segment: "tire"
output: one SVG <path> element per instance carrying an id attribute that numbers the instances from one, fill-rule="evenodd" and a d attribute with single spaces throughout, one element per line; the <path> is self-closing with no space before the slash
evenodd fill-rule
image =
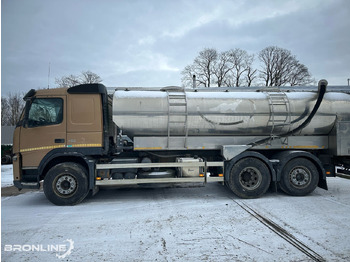
<path id="1" fill-rule="evenodd" d="M 281 175 L 281 179 L 279 183 L 281 189 L 286 193 L 293 196 L 304 196 L 314 191 L 319 181 L 319 173 L 315 165 L 309 160 L 305 158 L 299 158 L 295 158 L 291 160 L 283 167 Z"/>
<path id="2" fill-rule="evenodd" d="M 238 197 L 248 199 L 257 198 L 264 194 L 268 190 L 271 181 L 271 177 L 269 169 L 264 162 L 256 158 L 251 157 L 247 157 L 238 161 L 237 163 L 233 164 L 231 168 L 229 168 L 228 181 L 228 186 Z"/>
<path id="3" fill-rule="evenodd" d="M 87 172 L 85 168 L 79 164 L 71 162 L 64 163 L 58 164 L 50 169 L 46 175 L 44 179 L 43 187 L 45 195 L 49 201 L 56 205 L 74 205 L 79 203 L 87 196 L 88 192 L 88 185 Z"/>

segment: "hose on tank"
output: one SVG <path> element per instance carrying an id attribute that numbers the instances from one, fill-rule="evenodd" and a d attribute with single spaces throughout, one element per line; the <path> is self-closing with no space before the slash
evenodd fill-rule
<path id="1" fill-rule="evenodd" d="M 291 136 L 300 131 L 308 125 L 311 121 L 317 112 L 323 100 L 324 94 L 326 93 L 326 89 L 328 84 L 327 80 L 324 80 L 324 79 L 319 81 L 318 86 L 318 96 L 315 105 L 310 114 L 304 122 L 296 128 L 292 130 L 282 134 L 278 135 L 278 137 L 286 137 Z M 249 145 L 253 147 L 256 146 L 263 144 L 271 140 L 271 136 L 251 143 L 247 145 Z"/>

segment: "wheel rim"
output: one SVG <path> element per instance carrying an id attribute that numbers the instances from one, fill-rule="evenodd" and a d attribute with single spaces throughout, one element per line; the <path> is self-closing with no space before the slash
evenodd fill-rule
<path id="1" fill-rule="evenodd" d="M 256 168 L 254 167 L 246 167 L 240 172 L 239 177 L 239 181 L 242 187 L 247 190 L 254 190 L 259 187 L 262 181 L 262 175 L 260 171 Z"/>
<path id="2" fill-rule="evenodd" d="M 54 183 L 55 191 L 59 194 L 63 196 L 67 196 L 71 195 L 75 192 L 77 188 L 77 184 L 76 180 L 72 175 L 68 174 L 64 174 L 60 176 L 59 176 Z"/>
<path id="3" fill-rule="evenodd" d="M 299 166 L 292 169 L 289 175 L 290 179 L 290 183 L 291 182 L 293 186 L 300 188 L 304 188 L 308 186 L 311 182 L 311 174 L 310 170 L 305 167 L 301 166 Z"/>

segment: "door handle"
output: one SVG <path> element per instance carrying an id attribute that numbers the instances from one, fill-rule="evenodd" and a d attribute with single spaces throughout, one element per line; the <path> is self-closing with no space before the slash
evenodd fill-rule
<path id="1" fill-rule="evenodd" d="M 65 143 L 65 139 L 55 139 L 54 142 L 57 143 Z"/>

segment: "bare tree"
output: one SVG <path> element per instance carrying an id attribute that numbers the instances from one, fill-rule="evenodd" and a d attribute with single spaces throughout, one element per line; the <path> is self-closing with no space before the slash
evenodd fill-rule
<path id="1" fill-rule="evenodd" d="M 8 98 L 5 97 L 1 97 L 1 125 L 4 126 L 8 125 L 9 115 L 9 109 Z"/>
<path id="2" fill-rule="evenodd" d="M 262 63 L 262 70 L 260 70 L 260 78 L 264 79 L 265 85 L 266 86 L 272 86 L 274 76 L 273 76 L 276 65 L 274 56 L 276 47 L 272 46 L 265 48 L 259 53 L 259 59 Z"/>
<path id="3" fill-rule="evenodd" d="M 218 57 L 217 61 L 214 68 L 214 73 L 217 79 L 217 83 L 218 87 L 222 86 L 227 80 L 228 76 L 230 72 L 234 67 L 233 63 L 232 65 L 231 55 L 229 51 L 224 51 L 226 52 L 221 52 Z"/>
<path id="4" fill-rule="evenodd" d="M 84 83 L 88 84 L 97 83 L 101 83 L 102 81 L 101 77 L 95 73 L 94 73 L 90 71 L 83 71 L 81 77 L 81 82 Z"/>
<path id="5" fill-rule="evenodd" d="M 311 76 L 307 69 L 305 65 L 300 64 L 294 55 L 288 50 L 274 46 L 270 46 L 260 51 L 259 55 L 259 59 L 262 63 L 262 70 L 260 70 L 260 78 L 265 82 L 265 86 L 283 86 L 288 84 L 292 85 L 303 84 L 307 84 L 312 82 Z"/>
<path id="6" fill-rule="evenodd" d="M 56 87 L 70 87 L 81 84 L 101 83 L 103 81 L 102 80 L 99 75 L 96 74 L 90 71 L 84 71 L 80 74 L 82 75 L 74 75 L 64 76 L 60 78 L 56 78 L 55 81 L 55 82 L 58 86 Z"/>
<path id="7" fill-rule="evenodd" d="M 247 69 L 245 78 L 247 86 L 250 87 L 255 79 L 257 78 L 257 69 L 254 69 L 253 66 L 254 59 L 254 55 L 250 55 L 248 59 L 247 60 Z"/>
<path id="8" fill-rule="evenodd" d="M 300 63 L 292 53 L 288 50 L 274 46 L 264 48 L 257 56 L 261 63 L 261 69 L 258 71 L 254 66 L 255 56 L 239 48 L 233 49 L 219 53 L 213 48 L 209 49 L 207 48 L 200 52 L 194 60 L 193 64 L 186 66 L 182 72 L 182 84 L 185 86 L 192 86 L 192 76 L 196 74 L 196 86 L 210 87 L 212 83 L 216 83 L 219 87 L 224 85 L 229 86 L 251 86 L 259 76 L 263 81 L 265 86 L 303 85 L 309 84 L 314 82 L 306 66 Z"/>
<path id="9" fill-rule="evenodd" d="M 313 83 L 315 83 L 315 79 L 313 79 L 307 67 L 297 61 L 295 61 L 295 62 L 291 69 L 290 73 L 289 84 L 292 86 L 303 85 L 307 85 Z"/>
<path id="10" fill-rule="evenodd" d="M 19 120 L 25 104 L 22 98 L 24 94 L 18 93 L 10 93 L 8 97 L 2 97 L 1 100 L 1 124 L 4 125 L 16 125 Z"/>
<path id="11" fill-rule="evenodd" d="M 232 87 L 233 86 L 237 86 L 235 87 L 241 86 L 242 82 L 242 76 L 248 69 L 248 64 L 250 57 L 247 52 L 247 51 L 237 48 L 229 51 L 230 56 L 230 60 L 233 66 L 232 71 L 231 69 L 232 75 L 232 79 L 230 82 Z"/>
<path id="12" fill-rule="evenodd" d="M 238 48 L 219 53 L 213 48 L 209 49 L 207 48 L 202 51 L 199 54 L 194 60 L 193 64 L 186 66 L 182 72 L 182 81 L 183 85 L 189 85 L 192 81 L 192 76 L 196 75 L 197 86 L 209 87 L 215 82 L 219 87 L 224 85 L 229 86 L 239 86 L 243 83 L 245 79 L 243 76 L 249 69 L 249 74 L 250 84 L 256 77 L 256 71 L 252 67 L 254 56 L 249 55 L 246 51 Z"/>
<path id="13" fill-rule="evenodd" d="M 196 76 L 195 81 L 196 79 L 195 86 L 198 87 L 200 86 L 207 87 L 207 79 L 203 73 L 194 66 L 196 65 L 192 64 L 185 67 L 183 71 L 180 73 L 183 75 L 182 80 L 183 86 L 193 86 L 193 76 L 194 74 Z"/>
<path id="14" fill-rule="evenodd" d="M 212 78 L 214 75 L 215 67 L 215 63 L 217 59 L 218 55 L 216 49 L 210 48 L 206 48 L 199 53 L 199 54 L 194 60 L 193 64 L 186 66 L 182 73 L 183 77 L 182 79 L 183 83 L 187 83 L 192 80 L 192 75 L 196 75 L 196 82 L 198 86 L 210 87 L 212 82 Z"/>
<path id="15" fill-rule="evenodd" d="M 25 104 L 23 99 L 23 95 L 19 93 L 14 93 L 9 95 L 9 101 L 10 113 L 10 119 L 9 124 L 12 125 L 16 125 L 19 120 Z"/>
<path id="16" fill-rule="evenodd" d="M 181 73 L 182 75 L 181 81 L 183 86 L 192 86 L 193 84 L 193 76 L 195 73 L 193 67 L 193 65 L 187 65 L 182 71 Z"/>
<path id="17" fill-rule="evenodd" d="M 207 48 L 202 51 L 199 54 L 195 59 L 194 62 L 194 67 L 197 77 L 202 80 L 202 84 L 205 80 L 204 86 L 206 87 L 210 87 L 212 81 L 212 77 L 214 74 L 215 68 L 214 70 L 215 62 L 217 59 L 217 53 L 216 49 L 211 48 Z"/>
<path id="18" fill-rule="evenodd" d="M 70 87 L 81 84 L 80 83 L 80 79 L 76 76 L 74 75 L 70 75 L 68 76 L 64 76 L 60 78 L 56 78 L 55 81 L 55 83 L 59 86 L 57 86 L 58 88 L 65 87 Z"/>

